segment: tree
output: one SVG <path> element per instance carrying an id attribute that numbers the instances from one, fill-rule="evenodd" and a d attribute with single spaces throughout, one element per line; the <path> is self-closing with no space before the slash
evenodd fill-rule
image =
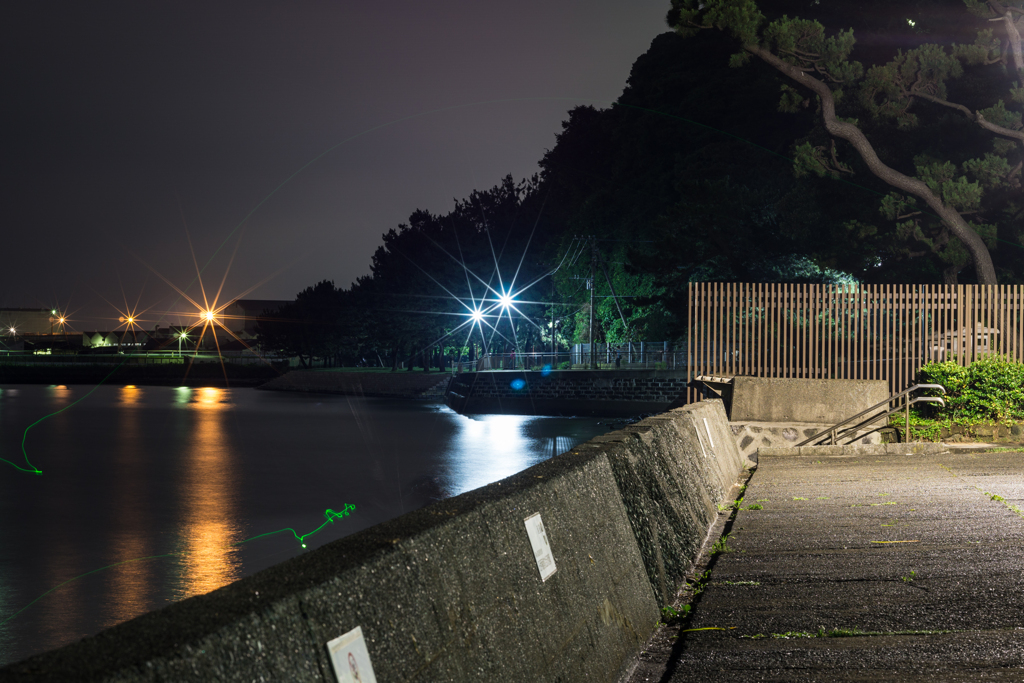
<path id="1" fill-rule="evenodd" d="M 360 317 L 353 314 L 349 292 L 337 289 L 332 282 L 325 280 L 298 293 L 295 301 L 284 304 L 275 311 L 265 312 L 260 318 L 256 328 L 257 338 L 264 349 L 298 357 L 302 367 L 312 367 L 315 359 L 320 358 L 325 366 L 336 365 L 345 357 L 354 357 L 358 345 Z"/>
<path id="2" fill-rule="evenodd" d="M 509 176 L 487 191 L 474 191 L 466 200 L 456 201 L 453 211 L 439 216 L 420 209 L 412 213 L 408 223 L 386 232 L 371 262 L 371 276 L 360 280 L 356 287 L 372 315 L 374 336 L 396 350 L 392 366 L 397 369 L 398 355 L 407 351 L 410 360 L 422 358 L 421 366 L 426 367 L 430 358 L 452 353 L 461 356 L 467 343 L 474 341 L 488 348 L 492 342 L 521 350 L 529 344 L 537 323 L 523 325 L 519 313 L 497 317 L 495 309 L 487 318 L 483 329 L 468 324 L 472 307 L 488 309 L 514 284 L 517 291 L 543 277 L 548 268 L 541 254 L 552 231 L 544 229 L 542 206 L 535 179 L 517 183 Z M 538 304 L 517 303 L 517 310 L 530 320 L 539 319 Z M 526 297 L 537 298 L 532 289 Z"/>
<path id="3" fill-rule="evenodd" d="M 850 58 L 855 42 L 852 28 L 829 36 L 819 21 L 785 16 L 768 23 L 754 0 L 673 0 L 667 23 L 685 38 L 710 29 L 730 34 L 738 43 L 739 51 L 729 60 L 732 66 L 743 66 L 754 56 L 800 86 L 783 85 L 779 110 L 797 113 L 811 104 L 806 92 L 812 93 L 827 140 L 808 140 L 796 147 L 796 172 L 835 177 L 855 174 L 853 163 L 841 160 L 847 149 L 836 145 L 837 138 L 855 150 L 862 165 L 892 189 L 880 204 L 883 216 L 895 222 L 899 237 L 917 242 L 943 261 L 945 282 L 956 282 L 959 271 L 971 261 L 979 283 L 995 285 L 997 278 L 989 248 L 1001 233 L 1024 245 L 1024 234 L 1018 234 L 1021 211 L 1021 149 L 1024 144 L 1019 106 L 1024 103 L 1024 90 L 1018 81 L 1024 74 L 1024 59 L 1021 55 L 1019 28 L 1024 13 L 1017 0 L 1010 4 L 965 0 L 966 8 L 982 19 L 997 20 L 1002 39 L 996 37 L 987 20 L 972 44 L 923 44 L 898 53 L 891 61 L 868 68 Z M 921 126 L 923 117 L 935 122 L 953 112 L 977 134 L 954 142 L 926 138 L 910 155 L 891 144 L 891 130 L 913 131 Z M 962 102 L 951 94 L 950 84 L 963 76 L 966 68 L 972 70 L 972 87 L 961 89 Z M 886 145 L 873 144 L 864 131 L 875 133 Z M 841 114 L 868 114 L 868 122 Z"/>
<path id="4" fill-rule="evenodd" d="M 685 283 L 692 278 L 761 281 L 792 277 L 796 263 L 805 278 L 809 260 L 868 279 L 882 245 L 845 227 L 851 217 L 866 218 L 862 192 L 815 177 L 794 178 L 786 155 L 792 143 L 814 124 L 811 112 L 795 115 L 773 112 L 780 76 L 765 64 L 741 70 L 728 68 L 729 46 L 710 34 L 687 40 L 669 32 L 656 37 L 647 52 L 636 60 L 623 94 L 611 109 L 574 108 L 541 164 L 548 212 L 562 229 L 559 253 L 572 252 L 573 235 L 594 236 L 619 299 L 613 298 L 602 268 L 597 271 L 596 341 L 670 340 L 686 331 Z M 589 293 L 585 286 L 591 268 L 588 248 L 585 254 L 562 268 L 556 277 L 561 301 L 576 302 L 579 312 L 565 331 L 570 340 L 587 342 L 589 330 Z M 817 186 L 839 190 L 829 194 Z M 735 94 L 725 99 L 722 90 Z"/>

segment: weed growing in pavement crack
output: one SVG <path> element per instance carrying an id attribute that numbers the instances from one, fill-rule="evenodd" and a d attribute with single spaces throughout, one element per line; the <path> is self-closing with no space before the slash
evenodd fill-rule
<path id="1" fill-rule="evenodd" d="M 901 577 L 902 581 L 906 583 L 910 583 L 914 581 L 916 577 L 916 571 L 911 570 L 909 575 Z"/>
<path id="2" fill-rule="evenodd" d="M 810 638 L 867 637 L 888 636 L 899 635 L 926 635 L 949 634 L 955 632 L 948 630 L 914 630 L 892 631 L 885 632 L 881 631 L 863 631 L 857 628 L 840 628 L 827 630 L 820 626 L 817 632 L 801 631 L 789 631 L 781 633 L 743 635 L 739 637 L 749 639 L 764 639 L 768 638 L 777 639 Z"/>
<path id="3" fill-rule="evenodd" d="M 764 509 L 763 505 L 762 505 L 758 503 L 757 503 L 749 505 L 746 509 L 749 510 L 762 510 Z"/>
<path id="4" fill-rule="evenodd" d="M 1003 497 L 1001 495 L 990 493 L 986 491 L 982 491 L 983 495 L 988 496 L 991 500 L 1002 503 L 1007 508 L 1019 516 L 1024 517 L 1024 510 L 1017 506 L 1009 502 Z"/>
<path id="5" fill-rule="evenodd" d="M 697 579 L 693 583 L 687 582 L 687 586 L 693 590 L 693 596 L 695 597 L 703 592 L 706 586 L 711 573 L 710 570 L 706 571 Z"/>
<path id="6" fill-rule="evenodd" d="M 728 540 L 728 534 L 722 536 L 719 540 L 715 542 L 711 549 L 711 554 L 734 552 L 732 548 L 728 548 L 727 544 Z"/>
<path id="7" fill-rule="evenodd" d="M 675 621 L 679 621 L 685 619 L 691 611 L 691 606 L 688 604 L 681 606 L 679 610 L 677 610 L 671 606 L 663 606 L 661 610 L 664 621 L 663 623 L 667 625 Z"/>

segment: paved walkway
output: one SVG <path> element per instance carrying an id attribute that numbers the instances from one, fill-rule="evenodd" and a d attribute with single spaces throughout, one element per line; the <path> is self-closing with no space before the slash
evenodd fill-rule
<path id="1" fill-rule="evenodd" d="M 726 551 L 710 555 L 704 590 L 694 599 L 692 616 L 686 623 L 658 629 L 629 681 L 927 681 L 1024 680 L 1024 452 L 983 453 L 966 450 L 935 455 L 829 457 L 815 456 L 763 456 L 748 485 L 741 508 L 759 504 L 763 509 L 741 509 L 727 526 Z"/>

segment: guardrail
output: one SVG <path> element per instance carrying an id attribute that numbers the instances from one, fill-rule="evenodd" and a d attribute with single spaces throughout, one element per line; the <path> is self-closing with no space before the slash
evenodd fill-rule
<path id="1" fill-rule="evenodd" d="M 917 390 L 924 389 L 938 390 L 945 394 L 945 390 L 943 386 L 936 384 L 915 384 L 910 387 L 834 425 L 812 436 L 800 443 L 795 447 L 810 445 L 825 436 L 829 436 L 830 445 L 836 445 L 838 440 L 848 435 L 855 434 L 860 429 L 872 423 L 896 413 L 905 411 L 906 427 L 906 434 L 909 435 L 909 406 L 919 402 L 936 402 L 944 406 L 944 401 L 941 397 L 921 396 L 910 398 L 910 394 Z M 863 421 L 845 429 L 840 433 L 840 429 L 857 419 L 904 397 L 906 398 L 902 406 L 890 409 L 886 412 L 874 415 Z"/>

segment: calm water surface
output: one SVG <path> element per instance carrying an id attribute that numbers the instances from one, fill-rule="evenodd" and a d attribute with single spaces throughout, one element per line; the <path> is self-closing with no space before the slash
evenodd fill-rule
<path id="1" fill-rule="evenodd" d="M 289 527 L 305 535 L 324 523 L 324 511 L 354 505 L 355 511 L 306 539 L 308 550 L 433 502 L 506 477 L 610 429 L 596 419 L 507 416 L 461 416 L 441 405 L 379 399 L 288 394 L 241 389 L 102 386 L 86 397 L 92 386 L 0 386 L 0 458 L 26 467 L 20 446 L 27 427 L 48 414 L 67 409 L 33 426 L 24 437 L 28 458 L 44 475 L 28 474 L 0 461 L 0 665 L 57 647 L 185 597 L 204 593 L 305 551 L 289 531 L 235 545 L 254 536 Z"/>

